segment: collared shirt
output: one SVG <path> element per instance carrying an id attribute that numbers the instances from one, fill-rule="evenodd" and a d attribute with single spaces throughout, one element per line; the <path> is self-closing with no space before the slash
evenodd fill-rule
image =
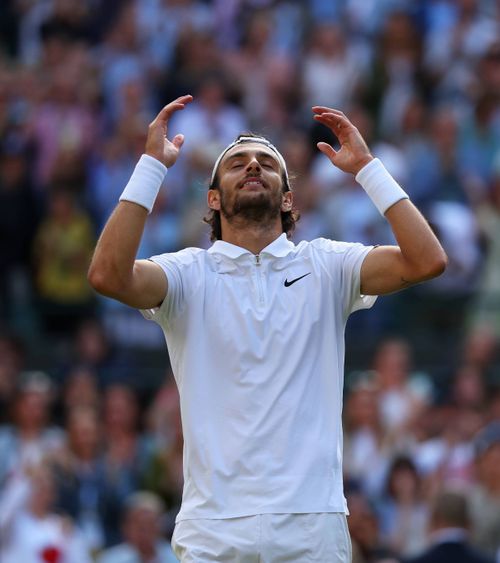
<path id="1" fill-rule="evenodd" d="M 189 248 L 176 253 L 156 256 L 151 259 L 162 267 L 168 279 L 168 294 L 160 308 L 142 313 L 157 322 L 164 330 L 174 374 L 179 389 L 184 440 L 184 487 L 182 507 L 177 519 L 204 518 L 227 518 L 266 513 L 346 512 L 342 481 L 342 431 L 341 422 L 345 323 L 351 311 L 372 306 L 375 297 L 360 296 L 360 270 L 363 260 L 372 247 L 320 239 L 295 245 L 282 234 L 256 256 L 247 250 L 220 240 L 208 250 Z"/>

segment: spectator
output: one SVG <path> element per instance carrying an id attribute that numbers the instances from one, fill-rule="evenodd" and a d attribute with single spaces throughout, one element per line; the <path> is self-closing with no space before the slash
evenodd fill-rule
<path id="1" fill-rule="evenodd" d="M 355 94 L 364 73 L 367 61 L 360 58 L 360 54 L 356 49 L 356 45 L 348 42 L 340 25 L 332 22 L 325 21 L 315 23 L 310 30 L 309 46 L 304 58 L 301 72 L 303 95 L 304 111 L 308 111 L 311 106 L 320 105 L 345 109 L 348 104 Z"/>
<path id="2" fill-rule="evenodd" d="M 376 380 L 379 390 L 379 406 L 385 431 L 396 441 L 404 436 L 407 426 L 414 417 L 418 416 L 432 396 L 433 391 L 431 382 L 425 375 L 411 372 L 411 352 L 409 344 L 403 340 L 394 338 L 383 341 L 379 346 L 376 352 L 373 364 Z"/>
<path id="3" fill-rule="evenodd" d="M 64 560 L 73 563 L 91 563 L 90 553 L 79 531 L 70 520 L 55 513 L 53 509 L 55 494 L 53 476 L 48 468 L 42 465 L 31 467 L 28 475 L 21 479 L 11 483 L 4 491 L 3 497 L 0 501 L 0 533 L 3 541 L 0 542 L 0 558 L 3 563 L 57 563 Z"/>
<path id="4" fill-rule="evenodd" d="M 476 409 L 469 407 L 462 407 L 450 403 L 437 406 L 437 422 L 434 435 L 422 441 L 413 448 L 412 456 L 421 473 L 426 478 L 426 487 L 430 494 L 435 494 L 443 485 L 452 484 L 468 485 L 472 480 L 474 458 L 473 447 L 473 438 L 476 431 L 483 423 L 483 419 Z"/>
<path id="5" fill-rule="evenodd" d="M 160 563 L 173 563 L 177 561 L 169 544 L 162 538 L 161 529 L 161 519 L 163 508 L 161 501 L 158 497 L 149 492 L 138 491 L 128 498 L 126 502 L 123 529 L 124 543 L 104 551 L 97 559 L 97 563 Z"/>
<path id="6" fill-rule="evenodd" d="M 34 243 L 34 253 L 36 264 L 36 287 L 40 301 L 40 311 L 45 328 L 48 332 L 62 336 L 71 334 L 81 320 L 92 313 L 94 302 L 93 295 L 86 280 L 86 273 L 90 259 L 94 238 L 90 221 L 86 213 L 78 209 L 73 195 L 66 190 L 57 190 L 51 194 L 48 214 L 38 229 Z"/>
<path id="7" fill-rule="evenodd" d="M 48 376 L 42 372 L 24 372 L 20 375 L 12 405 L 12 415 L 11 424 L 1 426 L 0 431 L 0 489 L 11 479 L 24 473 L 30 466 L 38 464 L 48 455 L 60 449 L 64 441 L 64 433 L 61 429 L 50 426 L 50 409 L 53 397 L 53 386 Z"/>
<path id="8" fill-rule="evenodd" d="M 289 120 L 288 110 L 291 100 L 294 100 L 297 92 L 297 70 L 291 57 L 273 48 L 272 40 L 276 23 L 271 13 L 265 9 L 250 11 L 244 22 L 244 29 L 240 48 L 226 53 L 225 60 L 226 68 L 235 81 L 243 95 L 242 104 L 249 123 L 252 129 L 260 130 L 265 129 L 269 133 L 281 128 Z"/>
<path id="9" fill-rule="evenodd" d="M 36 148 L 37 162 L 35 172 L 35 179 L 39 187 L 44 188 L 57 181 L 64 181 L 75 191 L 81 193 L 84 187 L 86 167 L 97 125 L 95 115 L 85 102 L 83 95 L 86 91 L 79 88 L 80 80 L 87 75 L 84 68 L 78 65 L 76 60 L 68 56 L 68 60 L 48 75 L 49 84 L 46 101 L 38 107 L 34 113 L 32 126 L 33 136 Z"/>
<path id="10" fill-rule="evenodd" d="M 471 522 L 466 498 L 462 493 L 451 490 L 444 490 L 437 494 L 432 503 L 430 533 L 430 547 L 422 555 L 409 559 L 405 559 L 405 563 L 493 563 L 493 559 L 486 556 L 471 546 L 468 540 L 468 532 Z"/>
<path id="11" fill-rule="evenodd" d="M 123 384 L 114 383 L 105 389 L 103 400 L 104 461 L 107 474 L 118 481 L 128 481 L 134 485 L 138 482 L 147 452 L 145 442 L 139 433 L 139 406 L 136 396 L 131 388 Z"/>
<path id="12" fill-rule="evenodd" d="M 31 248 L 39 216 L 37 204 L 31 183 L 29 171 L 29 148 L 20 135 L 13 131 L 4 133 L 5 137 L 0 150 L 0 316 L 13 326 L 20 325 L 20 317 L 27 314 L 32 300 L 32 290 L 30 281 L 31 267 Z"/>
<path id="13" fill-rule="evenodd" d="M 378 39 L 378 47 L 372 69 L 371 77 L 365 83 L 365 99 L 374 116 L 378 118 L 377 126 L 383 138 L 390 139 L 398 135 L 400 131 L 405 108 L 414 92 L 418 92 L 421 86 L 420 66 L 421 52 L 421 37 L 411 15 L 403 9 L 390 11 L 383 22 Z"/>
<path id="14" fill-rule="evenodd" d="M 81 366 L 76 366 L 70 372 L 65 379 L 61 392 L 64 412 L 67 416 L 71 411 L 80 407 L 87 407 L 98 410 L 100 404 L 100 395 L 98 385 L 97 376 L 91 367 Z"/>
<path id="15" fill-rule="evenodd" d="M 356 483 L 364 493 L 376 498 L 381 492 L 389 462 L 390 448 L 383 431 L 378 403 L 378 390 L 372 382 L 360 380 L 350 391 L 345 408 L 344 432 L 345 436 L 344 451 L 344 471 L 349 479 Z"/>
<path id="16" fill-rule="evenodd" d="M 471 304 L 470 315 L 470 323 L 477 328 L 491 331 L 496 340 L 500 340 L 500 150 L 498 151 L 489 197 L 484 199 L 476 210 L 480 229 L 485 245 L 486 254 L 479 281 L 479 290 Z"/>
<path id="17" fill-rule="evenodd" d="M 165 524 L 167 531 L 171 534 L 173 530 L 176 516 L 181 504 L 184 479 L 183 468 L 183 442 L 178 391 L 172 381 L 165 385 L 157 396 L 150 410 L 150 417 L 153 424 L 154 438 L 153 446 L 147 458 L 142 479 L 142 484 L 144 488 L 153 492 L 161 498 L 167 510 Z"/>
<path id="18" fill-rule="evenodd" d="M 475 440 L 476 460 L 476 481 L 468 493 L 471 505 L 471 524 L 472 540 L 475 545 L 487 552 L 494 557 L 500 548 L 500 419 L 497 419 L 481 430 L 477 435 Z"/>
<path id="19" fill-rule="evenodd" d="M 387 476 L 386 494 L 382 498 L 379 509 L 381 535 L 387 545 L 391 547 L 394 552 L 406 556 L 416 555 L 425 546 L 425 535 L 428 518 L 427 508 L 422 493 L 422 483 L 416 467 L 409 457 L 399 456 L 393 460 Z"/>
<path id="20" fill-rule="evenodd" d="M 118 543 L 121 539 L 119 527 L 119 515 L 125 497 L 131 493 L 134 487 L 126 472 L 117 473 L 108 471 L 102 455 L 102 436 L 96 412 L 88 408 L 80 407 L 69 413 L 67 425 L 68 441 L 66 448 L 51 458 L 51 463 L 56 478 L 57 508 L 70 515 L 81 529 L 87 543 L 94 553 L 100 549 Z"/>
<path id="21" fill-rule="evenodd" d="M 346 495 L 350 511 L 350 515 L 348 519 L 348 524 L 352 542 L 352 563 L 397 563 L 396 555 L 392 552 L 388 546 L 383 544 L 380 538 L 379 522 L 376 512 L 367 497 L 356 490 L 348 491 Z"/>

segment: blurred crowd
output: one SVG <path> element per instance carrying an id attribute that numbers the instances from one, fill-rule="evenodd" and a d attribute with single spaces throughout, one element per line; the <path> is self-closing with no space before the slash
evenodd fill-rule
<path id="1" fill-rule="evenodd" d="M 2 0 L 0 7 L 0 561 L 28 563 L 170 561 L 168 542 L 182 491 L 182 438 L 175 385 L 168 370 L 153 382 L 147 363 L 164 344 L 162 332 L 131 309 L 92 294 L 85 273 L 98 235 L 144 149 L 148 124 L 163 105 L 178 95 L 192 93 L 196 101 L 170 121 L 169 137 L 181 131 L 187 140 L 149 219 L 139 253 L 142 258 L 188 246 L 208 246 L 205 195 L 212 166 L 219 152 L 243 130 L 264 134 L 280 148 L 294 177 L 295 202 L 302 215 L 293 240 L 326 237 L 369 244 L 394 243 L 389 227 L 354 179 L 336 170 L 315 147 L 318 140 L 337 143 L 327 130 L 311 120 L 311 105 L 325 105 L 342 109 L 429 220 L 449 256 L 449 267 L 441 278 L 380 301 L 371 311 L 355 315 L 348 325 L 345 420 L 345 474 L 355 563 L 408 560 L 428 547 L 441 529 L 468 530 L 467 540 L 492 558 L 500 551 L 500 9 L 493 0 Z"/>

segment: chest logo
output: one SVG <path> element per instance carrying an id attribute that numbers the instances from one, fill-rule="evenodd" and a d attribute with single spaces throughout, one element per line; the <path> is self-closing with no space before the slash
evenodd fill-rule
<path id="1" fill-rule="evenodd" d="M 284 285 L 286 287 L 288 287 L 292 285 L 298 281 L 311 274 L 311 272 L 309 272 L 305 274 L 290 281 L 289 281 L 286 279 L 285 278 Z"/>

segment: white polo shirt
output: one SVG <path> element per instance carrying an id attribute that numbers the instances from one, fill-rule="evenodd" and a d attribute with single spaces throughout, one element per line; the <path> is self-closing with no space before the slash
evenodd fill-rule
<path id="1" fill-rule="evenodd" d="M 345 323 L 351 311 L 372 306 L 376 297 L 360 296 L 360 267 L 371 246 L 319 239 L 294 245 L 283 233 L 257 256 L 244 249 L 219 240 L 208 250 L 192 248 L 151 258 L 165 271 L 169 285 L 168 294 L 160 308 L 142 313 L 157 322 L 164 330 L 174 374 L 179 389 L 184 440 L 184 486 L 182 506 L 177 520 L 200 518 L 227 518 L 269 513 L 347 512 L 342 481 L 342 405 Z"/>

